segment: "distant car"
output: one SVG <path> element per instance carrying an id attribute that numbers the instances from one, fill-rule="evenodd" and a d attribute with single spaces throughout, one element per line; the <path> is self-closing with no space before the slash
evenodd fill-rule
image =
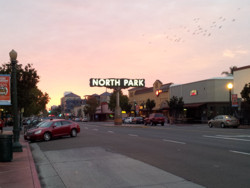
<path id="1" fill-rule="evenodd" d="M 150 114 L 149 117 L 144 119 L 144 123 L 145 125 L 150 124 L 151 126 L 155 125 L 156 126 L 158 124 L 162 124 L 160 125 L 164 126 L 165 120 L 165 116 L 161 113 L 152 113 L 154 114 Z"/>
<path id="2" fill-rule="evenodd" d="M 52 138 L 70 135 L 72 137 L 76 137 L 77 135 L 80 131 L 80 125 L 75 122 L 69 120 L 61 119 L 54 119 L 52 120 L 47 120 L 40 122 L 37 126 L 37 127 L 27 130 L 24 135 L 24 139 L 32 141 L 39 140 L 43 140 L 48 141 L 52 139 Z"/>
<path id="3" fill-rule="evenodd" d="M 83 117 L 82 120 L 82 122 L 88 122 L 88 118 L 87 117 Z"/>
<path id="4" fill-rule="evenodd" d="M 144 122 L 144 121 L 143 117 L 135 117 L 132 119 L 132 123 L 137 124 L 143 124 Z"/>
<path id="5" fill-rule="evenodd" d="M 131 124 L 132 122 L 133 117 L 128 117 L 124 120 L 124 124 L 125 123 Z"/>
<path id="6" fill-rule="evenodd" d="M 80 122 L 82 120 L 79 118 L 75 118 L 74 122 L 75 121 L 76 122 Z"/>
<path id="7" fill-rule="evenodd" d="M 210 128 L 215 127 L 219 127 L 223 128 L 228 127 L 233 127 L 237 128 L 239 125 L 240 124 L 238 119 L 233 116 L 229 115 L 219 115 L 214 118 L 208 121 L 208 125 Z"/>

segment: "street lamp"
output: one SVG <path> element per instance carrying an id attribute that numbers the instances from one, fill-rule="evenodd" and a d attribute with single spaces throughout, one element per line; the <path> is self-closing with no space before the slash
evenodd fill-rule
<path id="1" fill-rule="evenodd" d="M 228 83 L 227 86 L 227 87 L 229 90 L 229 113 L 231 116 L 232 112 L 232 104 L 231 95 L 231 91 L 233 87 L 233 84 L 232 83 Z"/>
<path id="2" fill-rule="evenodd" d="M 18 53 L 13 50 L 9 53 L 11 62 L 12 69 L 11 73 L 12 85 L 12 106 L 14 117 L 14 121 L 13 134 L 14 138 L 13 147 L 13 152 L 22 152 L 22 145 L 19 143 L 20 129 L 18 125 L 18 115 L 17 98 L 17 87 L 16 74 L 17 54 Z"/>

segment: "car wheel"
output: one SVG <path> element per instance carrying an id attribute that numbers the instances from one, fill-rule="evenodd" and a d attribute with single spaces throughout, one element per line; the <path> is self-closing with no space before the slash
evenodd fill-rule
<path id="1" fill-rule="evenodd" d="M 162 126 L 164 126 L 164 123 L 161 123 Z"/>
<path id="2" fill-rule="evenodd" d="M 211 122 L 208 124 L 211 129 L 213 126 Z"/>
<path id="3" fill-rule="evenodd" d="M 221 123 L 221 128 L 225 128 L 225 124 L 223 123 Z"/>
<path id="4" fill-rule="evenodd" d="M 77 133 L 76 129 L 72 129 L 71 132 L 71 137 L 76 137 L 77 135 Z"/>
<path id="5" fill-rule="evenodd" d="M 51 134 L 48 132 L 44 133 L 44 137 L 43 135 L 45 141 L 49 141 L 51 138 Z"/>

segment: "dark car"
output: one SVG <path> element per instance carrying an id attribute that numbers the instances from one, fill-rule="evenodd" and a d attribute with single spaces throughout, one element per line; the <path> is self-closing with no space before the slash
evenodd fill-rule
<path id="1" fill-rule="evenodd" d="M 161 113 L 152 113 L 154 114 L 150 114 L 149 117 L 144 119 L 144 123 L 145 125 L 149 124 L 153 126 L 153 125 L 157 126 L 155 125 L 160 124 L 163 126 L 164 126 L 165 120 L 165 116 Z"/>
<path id="2" fill-rule="evenodd" d="M 41 122 L 34 128 L 27 130 L 24 135 L 24 138 L 27 140 L 33 141 L 38 140 L 43 140 L 48 141 L 52 139 L 52 138 L 70 135 L 71 137 L 75 137 L 78 135 L 76 134 L 80 132 L 80 125 L 75 122 L 69 120 L 61 119 L 54 119 L 50 120 L 46 120 L 42 122 Z"/>
<path id="3" fill-rule="evenodd" d="M 132 119 L 132 123 L 135 124 L 143 124 L 144 122 L 144 121 L 143 117 L 135 117 Z"/>
<path id="4" fill-rule="evenodd" d="M 229 115 L 219 115 L 214 118 L 208 121 L 208 125 L 210 128 L 215 126 L 223 128 L 228 127 L 232 127 L 237 128 L 239 125 L 240 124 L 238 119 L 233 116 Z"/>

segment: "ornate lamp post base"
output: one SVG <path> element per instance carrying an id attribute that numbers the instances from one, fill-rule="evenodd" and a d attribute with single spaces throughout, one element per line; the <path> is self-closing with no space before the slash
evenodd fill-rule
<path id="1" fill-rule="evenodd" d="M 22 146 L 19 142 L 15 142 L 12 144 L 12 148 L 13 152 L 23 152 L 22 147 Z"/>
<path id="2" fill-rule="evenodd" d="M 120 107 L 116 107 L 115 110 L 115 115 L 114 124 L 117 125 L 122 125 L 122 119 L 121 112 L 121 108 Z"/>
<path id="3" fill-rule="evenodd" d="M 122 88 L 117 87 L 116 90 L 116 102 L 115 113 L 115 117 L 114 124 L 117 125 L 122 125 L 122 121 L 121 108 L 119 102 L 120 104 L 119 100 L 120 96 L 119 97 L 119 93 L 121 89 Z"/>

